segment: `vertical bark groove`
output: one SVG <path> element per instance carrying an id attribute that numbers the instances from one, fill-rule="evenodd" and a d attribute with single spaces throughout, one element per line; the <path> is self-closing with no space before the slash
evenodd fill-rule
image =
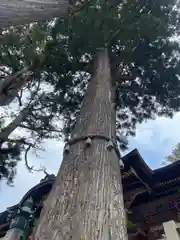
<path id="1" fill-rule="evenodd" d="M 85 148 L 84 141 L 80 141 L 70 146 L 70 153 L 65 155 L 55 183 L 47 200 L 43 208 L 40 219 L 35 231 L 33 238 L 35 240 L 93 240 L 125 240 L 127 239 L 122 187 L 119 160 L 115 150 L 109 151 L 107 148 L 107 141 L 103 139 L 93 138 L 91 147 Z M 112 93 L 111 76 L 109 60 L 107 51 L 105 50 L 98 53 L 96 58 L 94 75 L 91 80 L 83 103 L 81 111 L 71 138 L 84 136 L 90 134 L 103 134 L 110 138 L 115 138 L 115 111 L 113 106 L 111 97 Z"/>

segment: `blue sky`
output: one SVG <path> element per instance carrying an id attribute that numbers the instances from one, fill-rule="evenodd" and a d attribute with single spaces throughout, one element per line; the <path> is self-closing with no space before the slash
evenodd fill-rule
<path id="1" fill-rule="evenodd" d="M 172 119 L 166 118 L 159 118 L 155 120 L 150 120 L 142 124 L 137 126 L 136 136 L 129 139 L 129 151 L 134 150 L 132 149 L 137 148 L 144 159 L 151 168 L 154 169 L 162 166 L 162 162 L 165 156 L 171 153 L 172 149 L 180 140 L 180 132 L 179 128 L 180 118 L 180 113 L 177 113 Z M 18 173 L 15 180 L 14 187 L 8 187 L 5 182 L 0 182 L 0 212 L 6 209 L 6 207 L 11 206 L 19 202 L 23 196 L 30 188 L 39 183 L 40 179 L 45 176 L 41 173 L 34 173 L 32 174 L 28 172 L 24 165 L 23 160 L 18 167 Z M 44 144 L 45 152 L 40 152 L 40 157 L 36 157 L 33 153 L 29 157 L 29 165 L 33 165 L 38 168 L 42 165 L 47 168 L 48 173 L 52 173 L 56 174 L 60 165 L 62 158 L 63 142 L 59 141 L 48 141 Z"/>

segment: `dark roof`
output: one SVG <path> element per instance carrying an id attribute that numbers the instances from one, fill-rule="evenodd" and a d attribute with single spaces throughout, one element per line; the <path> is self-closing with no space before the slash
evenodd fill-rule
<path id="1" fill-rule="evenodd" d="M 133 204 L 137 205 L 148 201 L 152 201 L 163 196 L 166 196 L 174 193 L 178 191 L 180 184 L 180 161 L 178 161 L 172 164 L 153 170 L 147 165 L 137 149 L 135 149 L 129 153 L 122 158 L 123 161 L 125 166 L 124 172 L 128 172 L 128 169 L 133 168 L 136 174 L 136 179 L 135 181 L 135 176 L 134 174 L 130 175 L 127 179 L 123 181 L 124 192 L 129 191 L 131 185 L 131 189 L 142 186 L 143 184 L 147 187 L 147 191 L 144 193 L 138 195 L 135 200 Z"/>
<path id="2" fill-rule="evenodd" d="M 133 204 L 137 205 L 147 201 L 150 199 L 152 200 L 175 192 L 180 184 L 180 161 L 164 167 L 158 168 L 160 169 L 153 170 L 148 166 L 140 154 L 137 149 L 135 149 L 129 153 L 122 158 L 124 165 L 124 170 L 122 171 L 123 187 L 125 193 L 130 190 L 136 189 L 142 187 L 147 189 L 147 191 L 138 195 L 135 199 Z M 51 175 L 47 177 L 34 187 L 28 191 L 19 203 L 13 206 L 8 208 L 8 211 L 12 211 L 18 208 L 27 198 L 32 197 L 35 202 L 40 202 L 41 197 L 49 193 L 55 180 L 55 176 Z M 6 210 L 4 213 L 0 214 L 0 224 L 1 222 L 1 218 L 3 219 L 7 212 Z M 133 169 L 133 175 L 128 173 Z"/>
<path id="3" fill-rule="evenodd" d="M 7 210 L 1 213 L 0 214 L 0 225 L 1 225 L 6 222 L 7 222 L 9 213 L 12 213 L 16 211 L 19 207 L 20 206 L 24 203 L 24 201 L 31 197 L 32 197 L 35 203 L 39 203 L 41 200 L 41 198 L 49 193 L 55 180 L 55 175 L 54 178 L 51 174 L 49 178 L 47 177 L 44 179 L 38 184 L 32 188 L 26 193 L 18 204 L 12 206 L 7 208 Z"/>
<path id="4" fill-rule="evenodd" d="M 0 214 L 0 225 L 4 224 L 4 221 L 5 223 L 9 213 L 7 210 L 1 213 Z"/>
<path id="5" fill-rule="evenodd" d="M 153 189 L 155 184 L 170 181 L 172 182 L 172 180 L 177 181 L 178 179 L 176 178 L 180 177 L 180 161 L 178 161 L 172 164 L 153 170 L 150 168 L 149 167 L 141 156 L 137 149 L 135 149 L 123 157 L 122 157 L 125 167 L 124 171 L 126 171 L 131 167 L 135 170 L 139 177 L 150 186 L 151 186 Z"/>
<path id="6" fill-rule="evenodd" d="M 17 208 L 17 207 L 22 205 L 24 202 L 26 200 L 31 197 L 33 198 L 34 202 L 39 202 L 41 200 L 42 196 L 43 196 L 49 193 L 55 180 L 55 176 L 53 179 L 52 177 L 49 179 L 45 179 L 47 180 L 42 181 L 38 184 L 29 190 L 23 197 L 19 203 L 15 205 L 8 208 L 8 210 L 12 211 Z"/>

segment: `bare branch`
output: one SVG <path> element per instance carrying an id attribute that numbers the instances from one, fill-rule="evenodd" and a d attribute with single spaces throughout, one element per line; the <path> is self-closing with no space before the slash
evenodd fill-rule
<path id="1" fill-rule="evenodd" d="M 19 127 L 30 130 L 31 131 L 35 131 L 39 130 L 40 131 L 45 129 L 38 127 L 35 129 L 34 127 L 34 129 L 30 127 L 23 124 L 20 124 Z M 62 135 L 62 130 L 52 129 L 48 129 L 49 132 L 54 132 L 61 133 Z"/>
<path id="2" fill-rule="evenodd" d="M 25 165 L 29 171 L 29 172 L 33 173 L 31 172 L 44 172 L 47 176 L 46 172 L 47 174 L 46 169 L 43 165 L 43 167 L 38 169 L 34 169 L 34 166 L 32 166 L 30 167 L 28 163 L 28 153 L 30 150 L 32 146 L 28 146 L 28 147 L 25 152 Z"/>
<path id="3" fill-rule="evenodd" d="M 28 69 L 30 68 L 26 67 L 24 68 L 19 71 L 18 71 L 12 75 L 7 77 L 8 78 L 3 79 L 5 80 L 1 82 L 0 85 L 0 94 L 2 94 L 2 93 L 6 87 L 10 85 L 12 81 L 28 71 L 30 70 Z"/>
<path id="4" fill-rule="evenodd" d="M 24 67 L 24 68 L 10 76 L 6 77 L 5 79 L 0 81 L 0 105 L 3 106 L 8 104 L 18 95 L 18 91 L 23 87 L 23 85 L 27 83 L 31 74 L 30 69 L 29 67 Z M 26 76 L 21 76 L 24 74 L 26 74 Z"/>
<path id="5" fill-rule="evenodd" d="M 23 139 L 9 139 L 8 137 L 7 142 L 16 143 L 24 144 L 29 146 L 33 147 L 36 145 L 31 143 L 30 143 L 26 141 L 22 138 Z"/>
<path id="6" fill-rule="evenodd" d="M 22 105 L 22 100 L 23 90 L 21 90 L 19 94 L 17 96 L 20 108 Z"/>
<path id="7" fill-rule="evenodd" d="M 29 114 L 30 110 L 32 107 L 33 106 L 32 101 L 33 103 L 34 98 L 38 92 L 40 87 L 40 82 L 39 80 L 38 85 L 36 91 L 31 94 L 31 98 L 27 106 L 23 109 L 21 111 L 18 115 L 8 126 L 3 129 L 2 130 L 0 133 L 0 140 L 2 141 L 6 141 L 11 133 L 16 129 L 27 116 Z"/>
<path id="8" fill-rule="evenodd" d="M 111 41 L 119 34 L 122 29 L 119 28 L 118 30 L 114 32 L 108 40 L 106 44 L 106 47 L 110 45 Z"/>
<path id="9" fill-rule="evenodd" d="M 28 164 L 27 156 L 30 149 L 31 149 L 31 145 L 30 147 L 29 145 L 25 152 L 25 164 L 27 168 L 31 173 L 32 171 L 34 167 L 35 166 L 31 166 L 31 168 Z"/>
<path id="10" fill-rule="evenodd" d="M 0 132 L 0 140 L 2 141 L 6 141 L 11 133 L 16 129 L 19 125 L 27 116 L 29 112 L 31 106 L 28 105 L 28 106 L 24 108 L 12 122 Z"/>

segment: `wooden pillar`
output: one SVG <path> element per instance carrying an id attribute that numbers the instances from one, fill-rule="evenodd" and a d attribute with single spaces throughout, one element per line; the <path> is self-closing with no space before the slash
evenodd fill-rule
<path id="1" fill-rule="evenodd" d="M 174 221 L 171 221 L 163 223 L 163 225 L 166 237 L 167 240 L 179 240 L 178 231 L 177 233 L 176 225 Z"/>

